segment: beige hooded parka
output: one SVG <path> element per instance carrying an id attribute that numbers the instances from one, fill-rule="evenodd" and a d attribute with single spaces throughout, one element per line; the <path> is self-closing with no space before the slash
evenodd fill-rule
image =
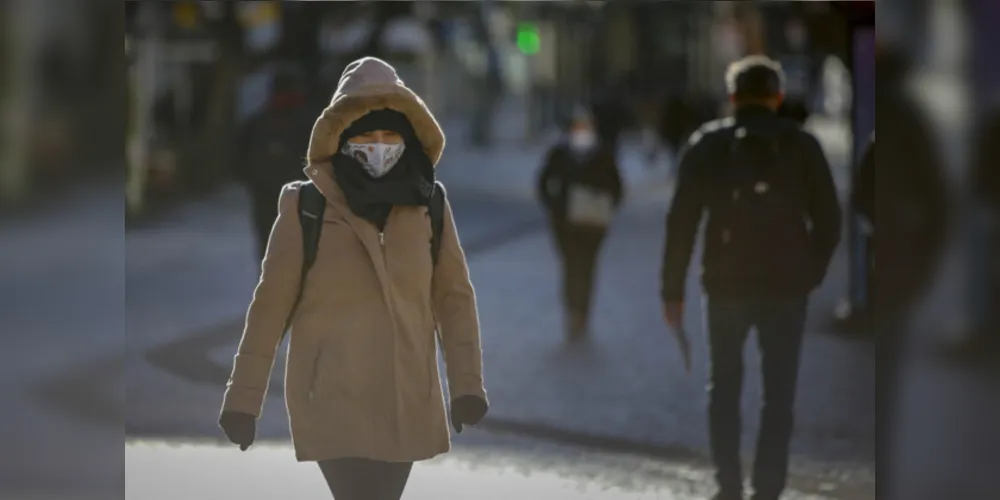
<path id="1" fill-rule="evenodd" d="M 435 329 L 439 329 L 452 399 L 468 394 L 486 398 L 483 383 L 481 345 L 475 295 L 450 208 L 446 203 L 439 261 L 435 267 L 429 247 L 432 232 L 426 207 L 394 207 L 381 236 L 375 226 L 352 213 L 332 174 L 330 158 L 337 149 L 342 130 L 372 110 L 387 108 L 402 112 L 411 123 L 428 157 L 436 166 L 445 145 L 444 133 L 422 100 L 404 85 L 390 65 L 376 58 L 364 58 L 347 65 L 332 101 L 315 123 L 309 147 L 306 173 L 328 201 L 316 261 L 305 280 L 303 295 L 291 323 L 285 383 L 285 397 L 297 460 L 316 461 L 345 457 L 401 462 L 427 460 L 450 449 L 450 436 L 438 367 Z M 299 187 L 294 184 L 285 187 L 279 200 L 279 214 L 274 225 L 223 404 L 223 411 L 236 411 L 260 416 L 283 327 L 299 291 L 303 249 L 297 209 Z"/>

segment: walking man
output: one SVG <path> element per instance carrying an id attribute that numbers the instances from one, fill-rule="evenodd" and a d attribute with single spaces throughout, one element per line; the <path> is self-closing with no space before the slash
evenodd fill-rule
<path id="1" fill-rule="evenodd" d="M 707 123 L 692 136 L 681 159 L 677 190 L 668 214 L 662 273 L 662 296 L 665 321 L 683 339 L 684 284 L 703 213 L 708 212 L 701 280 L 706 292 L 707 326 L 711 355 L 709 424 L 711 448 L 719 490 L 716 500 L 743 500 L 743 486 L 740 453 L 743 348 L 751 327 L 756 327 L 762 358 L 764 400 L 753 475 L 754 500 L 778 500 L 786 485 L 795 393 L 808 296 L 823 280 L 840 235 L 841 211 L 828 164 L 817 140 L 792 121 L 777 117 L 784 95 L 784 74 L 779 64 L 763 56 L 751 56 L 733 63 L 727 72 L 726 81 L 736 116 Z"/>
<path id="2" fill-rule="evenodd" d="M 240 132 L 238 139 L 235 171 L 248 189 L 251 198 L 253 222 L 257 239 L 258 258 L 263 259 L 272 229 L 278 215 L 278 201 L 284 186 L 290 182 L 304 179 L 302 151 L 307 149 L 310 132 L 315 120 L 308 105 L 304 82 L 298 73 L 282 68 L 274 78 L 269 98 L 265 108 L 249 119 Z"/>

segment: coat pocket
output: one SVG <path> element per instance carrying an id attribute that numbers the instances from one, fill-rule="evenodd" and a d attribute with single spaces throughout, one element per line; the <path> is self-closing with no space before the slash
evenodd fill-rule
<path id="1" fill-rule="evenodd" d="M 315 401 L 323 405 L 346 400 L 358 400 L 364 398 L 366 393 L 373 389 L 373 380 L 372 364 L 378 365 L 369 346 L 371 339 L 367 334 L 352 334 L 353 330 L 347 327 L 332 332 L 322 341 L 316 361 L 315 374 L 312 392 Z"/>

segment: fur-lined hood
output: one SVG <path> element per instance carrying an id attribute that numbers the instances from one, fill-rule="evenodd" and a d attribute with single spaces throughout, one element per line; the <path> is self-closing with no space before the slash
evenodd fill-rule
<path id="1" fill-rule="evenodd" d="M 356 120 L 373 110 L 386 108 L 401 112 L 408 118 L 428 157 L 435 166 L 438 162 L 445 146 L 445 137 L 442 129 L 423 101 L 400 80 L 395 69 L 385 61 L 372 57 L 365 57 L 348 64 L 342 75 L 330 104 L 322 113 L 314 125 L 307 154 L 309 164 L 326 163 L 336 151 L 342 132 Z"/>

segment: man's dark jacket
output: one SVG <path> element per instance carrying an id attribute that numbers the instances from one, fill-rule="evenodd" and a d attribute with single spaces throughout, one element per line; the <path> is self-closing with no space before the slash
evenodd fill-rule
<path id="1" fill-rule="evenodd" d="M 740 108 L 735 117 L 709 122 L 693 135 L 681 157 L 678 185 L 667 219 L 666 240 L 662 271 L 662 299 L 670 302 L 683 300 L 686 275 L 704 211 L 708 212 L 702 273 L 703 286 L 710 296 L 731 298 L 796 297 L 807 294 L 822 282 L 840 237 L 841 210 L 827 160 L 817 140 L 794 123 L 760 105 Z M 774 144 L 775 161 L 752 168 L 735 156 L 733 145 L 738 135 Z"/>

